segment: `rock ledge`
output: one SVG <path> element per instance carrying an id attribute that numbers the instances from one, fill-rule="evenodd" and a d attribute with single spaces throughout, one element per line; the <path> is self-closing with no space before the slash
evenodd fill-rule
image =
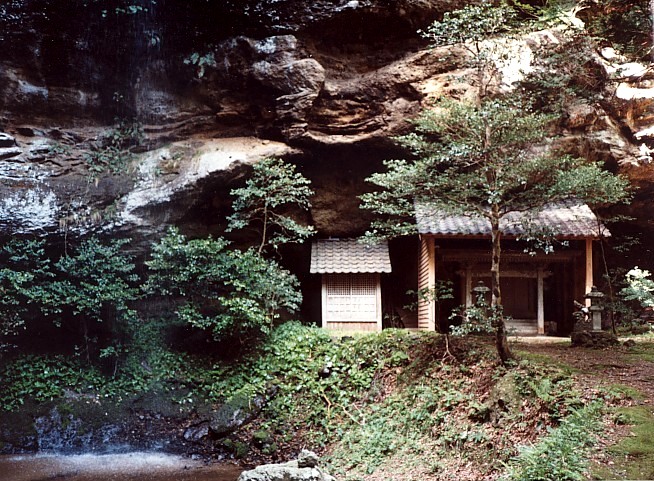
<path id="1" fill-rule="evenodd" d="M 314 453 L 307 450 L 302 450 L 297 459 L 286 463 L 261 465 L 251 470 L 245 471 L 240 475 L 237 481 L 335 481 L 335 478 L 321 470 L 318 466 L 319 457 Z"/>

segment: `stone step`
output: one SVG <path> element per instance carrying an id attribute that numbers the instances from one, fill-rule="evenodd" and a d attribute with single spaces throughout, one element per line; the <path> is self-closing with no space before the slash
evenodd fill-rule
<path id="1" fill-rule="evenodd" d="M 538 334 L 538 328 L 537 321 L 533 320 L 511 320 L 506 322 L 507 331 L 510 335 L 512 333 L 520 335 Z"/>

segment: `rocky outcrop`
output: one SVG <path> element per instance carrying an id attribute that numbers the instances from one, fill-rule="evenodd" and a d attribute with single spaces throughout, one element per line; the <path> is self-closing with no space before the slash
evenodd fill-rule
<path id="1" fill-rule="evenodd" d="M 252 470 L 245 471 L 239 476 L 238 481 L 335 481 L 334 477 L 322 471 L 318 466 L 319 457 L 314 453 L 307 450 L 302 450 L 297 459 L 286 463 L 278 464 L 270 464 L 258 466 Z"/>
<path id="2" fill-rule="evenodd" d="M 142 3 L 146 10 L 130 14 L 114 9 L 112 2 L 69 2 L 65 5 L 41 0 L 19 0 L 0 7 L 0 38 L 6 46 L 0 53 L 0 150 L 0 235 L 39 233 L 62 235 L 73 230 L 115 232 L 137 238 L 158 232 L 172 222 L 197 235 L 222 232 L 231 201 L 228 191 L 240 182 L 248 164 L 268 155 L 282 156 L 298 164 L 315 188 L 311 218 L 322 236 L 352 236 L 364 232 L 370 219 L 358 209 L 358 196 L 369 188 L 363 179 L 382 168 L 383 159 L 405 156 L 390 139 L 411 129 L 407 121 L 438 96 L 471 97 L 475 90 L 465 78 L 469 72 L 465 50 L 454 46 L 428 50 L 415 31 L 447 11 L 468 3 L 455 0 L 340 0 L 336 1 L 260 0 L 212 2 L 212 8 L 179 0 Z M 604 163 L 607 167 L 627 174 L 640 189 L 630 213 L 641 219 L 639 228 L 648 229 L 653 176 L 654 118 L 651 92 L 654 86 L 649 66 L 630 62 L 609 49 L 586 54 L 579 81 L 593 94 L 566 103 L 559 145 L 566 152 Z M 134 157 L 128 170 L 96 173 L 87 161 L 90 152 L 97 151 L 116 118 L 138 120 L 145 140 L 130 150 Z M 568 34 L 562 30 L 548 30 L 505 41 L 514 54 L 500 67 L 497 88 L 505 90 L 518 85 L 534 67 L 544 46 L 562 44 Z"/>

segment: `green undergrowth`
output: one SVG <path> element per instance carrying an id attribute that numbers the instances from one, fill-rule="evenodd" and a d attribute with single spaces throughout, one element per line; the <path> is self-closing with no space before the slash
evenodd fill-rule
<path id="1" fill-rule="evenodd" d="M 498 365 L 491 344 L 474 337 L 458 341 L 451 349 L 453 356 L 446 356 L 443 337 L 436 334 L 389 330 L 355 338 L 333 339 L 323 330 L 291 323 L 280 328 L 258 352 L 236 366 L 226 367 L 216 378 L 211 395 L 229 397 L 246 390 L 250 393 L 277 391 L 253 429 L 253 437 L 271 434 L 265 446 L 283 446 L 291 432 L 295 443 L 322 451 L 326 456 L 329 468 L 340 479 L 363 479 L 371 476 L 381 479 L 445 479 L 454 473 L 484 477 L 500 474 L 517 454 L 517 445 L 530 445 L 583 406 L 585 402 L 575 388 L 569 372 L 558 367 L 524 360 L 507 369 Z M 577 439 L 566 438 L 566 447 L 576 447 Z M 581 465 L 570 469 L 584 471 L 586 464 Z"/>
<path id="2" fill-rule="evenodd" d="M 213 399 L 226 399 L 244 391 L 254 394 L 274 393 L 264 412 L 269 424 L 284 425 L 285 430 L 300 431 L 318 445 L 324 445 L 333 433 L 334 420 L 350 416 L 356 411 L 355 404 L 367 400 L 372 401 L 384 390 L 382 373 L 408 365 L 411 352 L 421 345 L 428 346 L 442 342 L 437 335 L 426 335 L 397 330 L 388 330 L 376 335 L 333 339 L 327 331 L 290 322 L 275 330 L 265 344 L 237 364 L 219 365 L 214 366 L 214 382 L 208 386 L 208 396 Z"/>
<path id="3" fill-rule="evenodd" d="M 534 445 L 521 447 L 518 455 L 510 460 L 506 475 L 501 478 L 502 481 L 548 480 L 576 480 L 581 481 L 588 479 L 589 467 L 588 459 L 591 449 L 597 442 L 597 435 L 601 430 L 602 405 L 597 401 L 587 406 L 572 411 L 570 415 L 565 418 L 558 427 L 548 430 L 547 434 Z"/>
<path id="4" fill-rule="evenodd" d="M 476 336 L 455 340 L 446 352 L 444 339 L 440 334 L 390 330 L 361 336 L 334 337 L 322 329 L 289 322 L 275 329 L 265 341 L 231 362 L 169 351 L 157 338 L 156 325 L 145 332 L 139 350 L 130 352 L 115 375 L 67 358 L 20 358 L 5 366 L 1 374 L 12 386 L 0 395 L 0 401 L 5 409 L 15 409 L 23 400 L 46 401 L 71 391 L 116 400 L 147 391 L 170 397 L 187 413 L 239 399 L 266 399 L 257 418 L 220 442 L 251 462 L 287 459 L 306 446 L 323 454 L 327 467 L 338 479 L 486 479 L 509 473 L 509 479 L 578 479 L 573 476 L 553 478 L 515 477 L 540 459 L 539 450 L 580 454 L 568 463 L 570 472 L 585 472 L 584 452 L 590 441 L 576 431 L 594 431 L 574 420 L 595 418 L 584 411 L 591 400 L 577 391 L 568 369 L 537 359 L 524 359 L 506 368 L 498 364 L 492 343 Z M 563 473 L 559 465 L 547 464 L 533 469 Z"/>
<path id="5" fill-rule="evenodd" d="M 120 402 L 148 392 L 157 392 L 170 397 L 171 402 L 181 405 L 207 399 L 205 386 L 211 381 L 210 363 L 205 358 L 167 349 L 165 341 L 165 324 L 157 321 L 141 322 L 129 345 L 117 345 L 104 350 L 100 357 L 100 362 L 90 363 L 79 353 L 71 355 L 22 355 L 7 359 L 0 365 L 0 411 L 14 411 L 26 404 L 49 402 L 68 397 L 81 395 L 114 403 Z"/>

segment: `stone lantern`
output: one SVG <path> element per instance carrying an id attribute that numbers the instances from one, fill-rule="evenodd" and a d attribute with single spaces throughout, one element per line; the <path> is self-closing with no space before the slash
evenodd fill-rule
<path id="1" fill-rule="evenodd" d="M 479 281 L 477 285 L 471 290 L 473 295 L 474 303 L 479 306 L 483 306 L 487 304 L 486 301 L 486 294 L 491 290 L 482 282 L 484 281 Z"/>
<path id="2" fill-rule="evenodd" d="M 590 300 L 589 312 L 589 316 L 591 320 L 592 324 L 592 331 L 602 331 L 602 314 L 603 308 L 599 304 L 604 296 L 604 294 L 599 291 L 596 286 L 592 286 L 590 291 L 585 296 L 585 298 Z"/>

